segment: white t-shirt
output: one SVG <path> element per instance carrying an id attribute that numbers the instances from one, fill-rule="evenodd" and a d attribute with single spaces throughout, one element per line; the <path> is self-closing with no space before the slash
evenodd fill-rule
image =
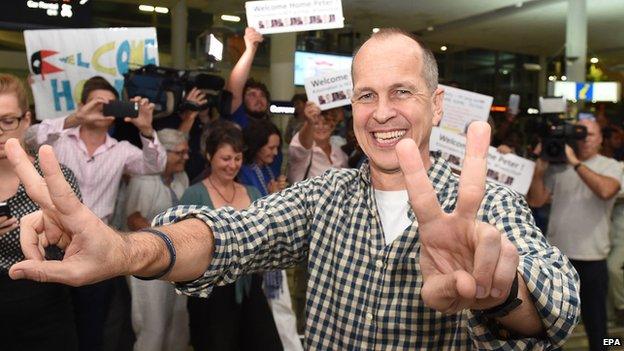
<path id="1" fill-rule="evenodd" d="M 549 167 L 544 179 L 545 184 L 552 194 L 552 201 L 549 219 L 547 238 L 552 245 L 556 246 L 571 259 L 592 261 L 606 259 L 610 249 L 609 233 L 610 219 L 615 197 L 606 201 L 599 198 L 583 181 L 573 167 L 565 165 L 554 165 Z M 586 167 L 599 174 L 610 177 L 619 181 L 622 176 L 622 167 L 616 160 L 601 155 L 597 155 L 583 162 Z"/>
<path id="2" fill-rule="evenodd" d="M 410 206 L 408 201 L 409 199 L 407 190 L 393 191 L 387 191 L 375 190 L 375 196 L 383 230 L 386 245 L 389 245 L 410 226 L 412 222 L 408 217 L 408 213 Z"/>

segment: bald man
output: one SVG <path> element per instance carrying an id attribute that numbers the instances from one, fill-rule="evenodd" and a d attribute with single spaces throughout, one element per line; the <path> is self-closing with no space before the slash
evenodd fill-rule
<path id="1" fill-rule="evenodd" d="M 608 288 L 608 273 L 606 260 L 610 249 L 609 232 L 610 218 L 616 195 L 619 191 L 622 168 L 617 161 L 599 154 L 602 138 L 600 126 L 593 120 L 582 120 L 577 123 L 587 128 L 587 137 L 578 142 L 578 156 L 570 146 L 566 145 L 567 164 L 549 166 L 546 161 L 539 159 L 536 164 L 534 176 L 527 198 L 531 206 L 540 207 L 552 199 L 547 235 L 549 242 L 568 256 L 579 274 L 581 282 L 581 311 L 591 350 L 607 350 L 601 341 L 607 337 L 606 320 L 606 300 Z"/>
<path id="2" fill-rule="evenodd" d="M 523 198 L 508 188 L 485 183 L 490 132 L 488 123 L 474 122 L 468 130 L 466 150 L 461 177 L 457 177 L 441 156 L 429 152 L 430 129 L 442 118 L 443 89 L 439 88 L 435 56 L 408 32 L 386 28 L 373 35 L 355 55 L 353 65 L 354 94 L 352 98 L 355 136 L 369 160 L 358 169 L 332 170 L 257 201 L 240 213 L 229 207 L 213 210 L 204 207 L 180 206 L 169 210 L 155 218 L 156 228 L 121 235 L 105 226 L 69 192 L 48 146 L 39 151 L 45 181 L 40 178 L 15 140 L 7 142 L 8 156 L 31 196 L 45 209 L 21 220 L 22 245 L 26 260 L 11 266 L 10 277 L 85 284 L 113 275 L 131 274 L 180 282 L 176 287 L 187 295 L 209 296 L 213 286 L 231 283 L 241 275 L 261 270 L 281 269 L 308 259 L 307 310 L 305 349 L 314 350 L 513 350 L 552 349 L 562 344 L 575 327 L 579 317 L 578 276 L 566 257 L 557 249 L 549 245 L 537 227 Z M 44 261 L 39 247 L 55 243 L 66 252 L 62 262 Z"/>

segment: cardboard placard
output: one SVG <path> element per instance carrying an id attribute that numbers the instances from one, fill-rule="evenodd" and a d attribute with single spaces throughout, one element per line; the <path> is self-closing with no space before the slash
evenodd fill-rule
<path id="1" fill-rule="evenodd" d="M 249 27 L 254 27 L 259 33 L 266 34 L 341 28 L 345 27 L 341 0 L 268 0 L 266 1 L 249 1 L 245 3 L 247 21 Z"/>
<path id="2" fill-rule="evenodd" d="M 509 187 L 521 194 L 526 195 L 531 183 L 535 166 L 535 162 L 520 157 L 514 154 L 501 154 L 493 147 L 489 147 L 488 154 L 488 169 L 486 175 L 487 180 Z M 443 158 L 448 161 L 452 169 L 456 170 L 461 172 L 465 151 L 466 137 L 440 128 L 434 127 L 432 130 L 430 140 L 430 151 L 440 151 Z"/>
<path id="3" fill-rule="evenodd" d="M 440 127 L 458 134 L 465 134 L 469 124 L 474 121 L 487 121 L 490 113 L 491 106 L 493 101 L 493 97 L 465 90 L 443 85 L 438 85 L 445 90 L 443 108 L 443 116 L 440 123 Z"/>
<path id="4" fill-rule="evenodd" d="M 305 89 L 309 101 L 313 101 L 319 106 L 321 110 L 325 110 L 351 104 L 352 90 L 352 79 L 350 70 L 341 70 L 309 78 L 305 80 Z"/>

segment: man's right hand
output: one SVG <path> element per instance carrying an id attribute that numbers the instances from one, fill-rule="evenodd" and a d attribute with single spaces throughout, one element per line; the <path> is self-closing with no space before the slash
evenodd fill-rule
<path id="1" fill-rule="evenodd" d="M 43 180 L 16 139 L 9 139 L 5 146 L 8 158 L 31 199 L 39 205 L 40 209 L 21 218 L 20 223 L 20 243 L 26 260 L 14 264 L 9 271 L 11 279 L 29 279 L 41 282 L 56 282 L 74 286 L 89 284 L 120 275 L 128 274 L 132 254 L 127 251 L 126 239 L 105 224 L 79 200 L 65 179 L 51 147 L 46 145 L 41 147 L 39 153 L 40 166 L 44 174 Z M 48 261 L 44 259 L 43 248 L 51 245 L 55 245 L 66 252 L 62 261 Z"/>
<path id="2" fill-rule="evenodd" d="M 271 180 L 268 184 L 268 190 L 270 194 L 275 193 L 284 190 L 288 185 L 286 178 L 284 175 L 279 175 L 275 180 Z"/>
<path id="3" fill-rule="evenodd" d="M 247 50 L 253 49 L 253 50 L 257 49 L 258 45 L 264 40 L 263 35 L 255 30 L 254 28 L 248 27 L 245 30 L 244 39 L 245 45 Z"/>
<path id="4" fill-rule="evenodd" d="M 70 128 L 82 125 L 86 123 L 99 121 L 100 120 L 114 120 L 114 117 L 108 116 L 104 116 L 102 112 L 104 103 L 105 104 L 109 102 L 105 99 L 100 97 L 97 97 L 80 106 L 77 111 L 76 111 L 67 118 L 65 124 L 65 128 Z"/>
<path id="5" fill-rule="evenodd" d="M 304 115 L 306 119 L 310 125 L 314 125 L 317 121 L 319 121 L 321 115 L 321 111 L 318 105 L 311 101 L 308 101 L 305 106 L 304 111 Z"/>

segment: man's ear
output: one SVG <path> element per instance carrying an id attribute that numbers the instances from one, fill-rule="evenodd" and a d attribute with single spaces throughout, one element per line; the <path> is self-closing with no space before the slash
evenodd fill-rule
<path id="1" fill-rule="evenodd" d="M 434 126 L 438 126 L 443 115 L 444 88 L 438 87 L 434 92 L 432 98 L 433 118 L 432 123 Z"/>

